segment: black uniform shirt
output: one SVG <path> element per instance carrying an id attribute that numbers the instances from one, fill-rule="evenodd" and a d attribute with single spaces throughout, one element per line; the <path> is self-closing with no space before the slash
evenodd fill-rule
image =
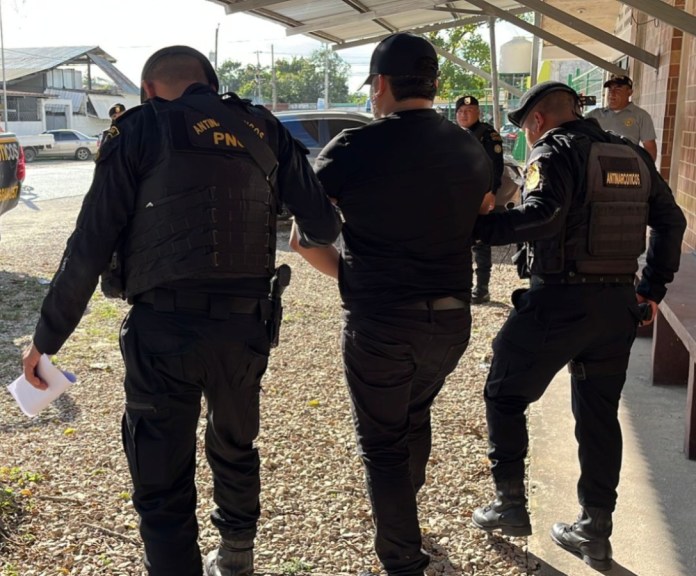
<path id="1" fill-rule="evenodd" d="M 315 169 L 329 196 L 336 199 L 345 219 L 343 226 L 344 248 L 339 270 L 339 285 L 345 308 L 352 310 L 373 310 L 431 298 L 451 295 L 465 298 L 469 294 L 472 276 L 470 243 L 473 224 L 484 194 L 490 189 L 492 180 L 490 161 L 481 146 L 470 132 L 461 129 L 431 109 L 417 109 L 396 113 L 359 128 L 344 131 L 325 147 L 315 162 Z"/>
<path id="2" fill-rule="evenodd" d="M 501 185 L 504 168 L 504 156 L 501 136 L 490 124 L 478 121 L 469 128 L 469 129 L 482 144 L 493 164 L 493 180 L 492 193 L 496 194 Z"/>
<path id="3" fill-rule="evenodd" d="M 155 170 L 161 142 L 156 117 L 152 106 L 145 104 L 129 110 L 115 121 L 99 151 L 92 184 L 84 199 L 74 231 L 69 239 L 59 268 L 43 303 L 35 334 L 35 344 L 42 353 L 55 354 L 78 324 L 101 274 L 107 267 L 120 235 L 127 225 L 135 210 L 139 183 L 145 174 Z M 334 242 L 341 228 L 334 208 L 327 199 L 307 160 L 305 151 L 301 149 L 283 126 L 269 112 L 248 106 L 247 113 L 261 116 L 274 131 L 269 135 L 271 148 L 277 150 L 278 166 L 277 188 L 281 199 L 293 213 L 306 236 L 319 245 Z M 210 87 L 194 83 L 184 94 L 210 94 Z M 234 283 L 227 281 L 227 291 L 235 292 Z M 191 168 L 195 170 L 195 156 Z"/>
<path id="4" fill-rule="evenodd" d="M 608 142 L 615 137 L 602 130 L 594 120 L 578 120 L 568 122 L 544 135 L 533 147 L 528 161 L 521 205 L 502 213 L 492 213 L 478 218 L 474 236 L 491 245 L 504 245 L 516 242 L 530 242 L 551 237 L 573 226 L 567 219 L 571 206 L 584 200 L 589 145 L 584 152 L 573 140 L 574 135 L 584 137 L 591 142 Z M 686 223 L 683 213 L 675 201 L 670 188 L 654 167 L 654 163 L 644 149 L 625 141 L 626 145 L 631 146 L 639 153 L 647 165 L 651 176 L 648 225 L 651 229 L 645 267 L 637 292 L 658 303 L 666 293 L 665 285 L 670 282 L 678 269 L 682 238 Z"/>

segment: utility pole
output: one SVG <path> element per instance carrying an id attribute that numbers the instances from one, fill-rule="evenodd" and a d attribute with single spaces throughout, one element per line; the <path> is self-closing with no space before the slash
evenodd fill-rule
<path id="1" fill-rule="evenodd" d="M 0 54 L 2 62 L 2 74 L 3 78 L 2 82 L 3 98 L 3 117 L 4 131 L 8 132 L 8 117 L 9 115 L 7 99 L 6 73 L 5 69 L 4 46 L 4 41 L 2 21 L 2 0 L 0 0 Z"/>
<path id="2" fill-rule="evenodd" d="M 277 104 L 277 89 L 275 68 L 274 47 L 271 43 L 271 77 L 272 99 L 272 111 L 276 112 Z"/>
<path id="3" fill-rule="evenodd" d="M 325 109 L 329 110 L 329 45 L 325 43 L 324 74 L 324 103 Z"/>
<path id="4" fill-rule="evenodd" d="M 493 125 L 496 130 L 500 130 L 501 124 L 500 124 L 499 101 L 498 78 L 497 56 L 497 52 L 495 30 L 495 17 L 490 17 L 489 20 L 490 46 L 491 68 L 492 107 L 493 111 Z"/>
<path id="5" fill-rule="evenodd" d="M 260 64 L 260 55 L 261 51 L 258 50 L 255 52 L 257 56 L 256 79 L 256 96 L 257 100 L 256 104 L 262 104 L 261 89 L 261 80 L 260 73 L 261 69 Z"/>
<path id="6" fill-rule="evenodd" d="M 218 43 L 219 31 L 220 23 L 218 23 L 215 32 L 215 42 L 214 63 L 214 68 L 217 74 L 218 64 Z"/>

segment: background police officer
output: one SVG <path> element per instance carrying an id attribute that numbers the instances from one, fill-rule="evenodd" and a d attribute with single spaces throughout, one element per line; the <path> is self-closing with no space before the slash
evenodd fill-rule
<path id="1" fill-rule="evenodd" d="M 491 189 L 491 168 L 486 154 L 469 131 L 461 130 L 431 108 L 437 90 L 438 60 L 434 47 L 422 37 L 402 33 L 389 36 L 376 47 L 371 59 L 369 82 L 375 121 L 363 127 L 344 131 L 323 149 L 314 165 L 328 195 L 335 199 L 344 217 L 342 256 L 332 247 L 302 250 L 296 241 L 292 244 L 316 268 L 338 279 L 346 315 L 342 338 L 345 377 L 350 393 L 359 452 L 363 460 L 375 523 L 375 549 L 388 575 L 422 576 L 429 560 L 421 550 L 421 533 L 418 522 L 416 495 L 424 483 L 431 444 L 430 406 L 469 343 L 471 323 L 469 300 L 471 285 L 471 231 L 484 194 Z"/>
<path id="2" fill-rule="evenodd" d="M 482 144 L 493 164 L 493 184 L 491 194 L 487 199 L 491 210 L 495 205 L 495 195 L 500 187 L 504 168 L 504 161 L 502 139 L 499 133 L 490 124 L 480 121 L 480 111 L 478 99 L 471 95 L 464 95 L 457 100 L 455 106 L 456 122 L 463 128 L 469 129 Z M 489 285 L 492 267 L 492 258 L 490 245 L 478 242 L 472 246 L 476 266 L 475 273 L 476 281 L 472 291 L 472 304 L 480 304 L 490 301 Z"/>
<path id="3" fill-rule="evenodd" d="M 116 103 L 108 110 L 108 115 L 112 123 L 118 118 L 126 111 L 126 107 L 121 103 Z M 105 129 L 100 135 L 98 141 L 99 147 L 106 137 L 109 132 L 109 129 Z"/>
<path id="4" fill-rule="evenodd" d="M 144 66 L 142 80 L 144 104 L 123 114 L 100 149 L 93 181 L 43 305 L 32 345 L 24 354 L 24 374 L 37 388 L 45 387 L 34 372 L 41 353 L 56 354 L 78 324 L 101 274 L 119 243 L 124 257 L 125 295 L 134 303 L 122 326 L 120 343 L 126 369 L 123 441 L 134 486 L 133 503 L 140 516 L 146 568 L 152 576 L 201 576 L 202 566 L 197 540 L 195 473 L 196 433 L 202 394 L 207 400 L 206 454 L 213 473 L 215 509 L 210 518 L 222 535 L 222 544 L 206 558 L 206 573 L 218 576 L 250 576 L 253 572 L 253 543 L 259 511 L 259 457 L 253 442 L 258 433 L 260 380 L 266 369 L 269 352 L 268 321 L 272 314 L 268 289 L 275 270 L 275 217 L 281 201 L 294 213 L 304 244 L 331 244 L 339 233 L 340 223 L 302 151 L 279 122 L 262 107 L 254 107 L 233 95 L 218 97 L 218 80 L 207 58 L 190 47 L 172 46 L 154 53 Z M 250 152 L 253 137 L 269 146 L 277 160 L 276 174 L 265 174 Z M 230 128 L 236 117 L 249 131 Z"/>
<path id="5" fill-rule="evenodd" d="M 586 118 L 595 118 L 604 130 L 611 131 L 627 138 L 636 144 L 641 143 L 648 152 L 654 161 L 657 156 L 657 150 L 656 135 L 653 122 L 649 113 L 630 101 L 633 91 L 631 78 L 625 75 L 619 76 L 613 75 L 603 85 L 607 90 L 606 107 L 594 109 L 587 114 Z"/>
<path id="6" fill-rule="evenodd" d="M 581 473 L 577 490 L 582 513 L 574 524 L 556 523 L 552 529 L 552 540 L 601 571 L 612 567 L 610 538 L 621 465 L 622 439 L 617 413 L 630 352 L 641 317 L 639 302 L 650 306 L 653 315 L 678 267 L 685 218 L 645 150 L 601 129 L 595 121 L 581 119 L 578 95 L 564 83 L 544 82 L 528 91 L 508 119 L 524 129 L 531 150 L 521 206 L 509 211 L 479 217 L 476 234 L 493 245 L 526 241 L 523 274 L 531 277 L 530 288 L 513 293 L 514 309 L 493 343 L 494 355 L 485 388 L 491 462 L 497 497 L 489 506 L 474 510 L 473 523 L 481 529 L 517 536 L 532 534 L 525 503 L 524 462 L 528 444 L 525 411 L 529 404 L 541 397 L 554 375 L 567 363 L 571 373 L 573 414 L 575 418 Z M 633 287 L 638 258 L 645 246 L 646 222 L 651 230 L 646 262 L 639 284 Z"/>

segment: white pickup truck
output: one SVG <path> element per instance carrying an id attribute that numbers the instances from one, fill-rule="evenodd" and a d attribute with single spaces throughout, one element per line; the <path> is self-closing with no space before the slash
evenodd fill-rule
<path id="1" fill-rule="evenodd" d="M 33 161 L 37 156 L 41 150 L 48 150 L 52 149 L 55 143 L 54 136 L 51 134 L 40 134 L 36 135 L 18 135 L 17 137 L 24 150 L 25 160 L 28 163 Z"/>

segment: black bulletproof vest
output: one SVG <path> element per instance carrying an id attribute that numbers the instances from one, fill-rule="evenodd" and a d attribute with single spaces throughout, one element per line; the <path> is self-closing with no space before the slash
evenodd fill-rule
<path id="1" fill-rule="evenodd" d="M 168 282 L 183 279 L 198 279 L 271 278 L 274 268 L 277 203 L 271 186 L 258 166 L 235 135 L 212 115 L 207 116 L 176 102 L 156 104 L 157 125 L 162 144 L 158 163 L 139 185 L 137 206 L 127 237 L 125 262 L 127 295 L 132 296 Z M 269 133 L 262 119 L 253 117 L 254 126 L 262 133 Z"/>
<path id="2" fill-rule="evenodd" d="M 649 170 L 644 161 L 632 147 L 620 141 L 590 143 L 584 136 L 576 137 L 572 135 L 572 143 L 580 158 L 587 157 L 586 174 L 578 180 L 578 186 L 563 229 L 556 237 L 536 241 L 529 247 L 527 267 L 532 274 L 566 274 L 570 272 L 582 275 L 597 275 L 601 274 L 628 275 L 635 273 L 638 266 L 637 259 L 645 248 L 651 179 Z"/>
<path id="3" fill-rule="evenodd" d="M 587 226 L 578 228 L 573 237 L 566 240 L 566 257 L 574 261 L 576 270 L 579 274 L 634 274 L 638 267 L 637 259 L 645 249 L 651 179 L 648 167 L 636 151 L 627 144 L 596 142 L 591 147 L 588 163 L 585 206 L 588 210 Z"/>

